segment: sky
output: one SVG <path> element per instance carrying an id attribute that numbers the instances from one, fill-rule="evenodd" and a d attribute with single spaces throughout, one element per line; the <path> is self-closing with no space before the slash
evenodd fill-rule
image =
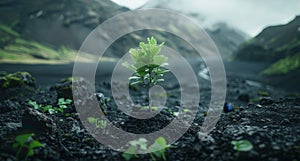
<path id="1" fill-rule="evenodd" d="M 260 32 L 266 27 L 271 25 L 275 25 L 284 24 L 292 20 L 296 15 L 300 15 L 300 0 L 171 0 L 164 4 L 167 7 L 187 13 L 197 13 L 202 15 L 205 19 L 202 25 L 207 26 L 211 25 L 218 22 L 225 22 L 232 26 L 237 28 L 245 32 L 251 36 L 255 36 Z M 150 0 L 111 0 L 117 3 L 128 7 L 132 9 L 138 8 L 148 2 Z M 161 3 L 168 0 L 151 0 L 151 3 Z"/>

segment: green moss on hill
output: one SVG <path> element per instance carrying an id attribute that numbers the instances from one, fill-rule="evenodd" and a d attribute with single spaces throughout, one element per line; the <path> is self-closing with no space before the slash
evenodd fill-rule
<path id="1" fill-rule="evenodd" d="M 262 72 L 265 75 L 273 75 L 286 74 L 290 72 L 299 68 L 300 68 L 300 53 L 296 54 L 295 55 L 286 57 L 276 62 Z"/>

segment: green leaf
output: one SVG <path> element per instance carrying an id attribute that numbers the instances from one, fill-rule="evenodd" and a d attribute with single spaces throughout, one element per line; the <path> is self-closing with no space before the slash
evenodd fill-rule
<path id="1" fill-rule="evenodd" d="M 19 135 L 15 138 L 16 142 L 18 142 L 21 146 L 25 146 L 24 145 L 28 140 L 30 137 L 34 136 L 34 134 L 32 133 L 28 133 L 30 134 L 25 134 Z"/>
<path id="2" fill-rule="evenodd" d="M 234 149 L 238 151 L 246 151 L 244 152 L 248 151 L 251 151 L 253 148 L 253 146 L 251 142 L 247 140 L 242 140 L 238 141 L 233 141 L 230 143 L 234 145 Z"/>
<path id="3" fill-rule="evenodd" d="M 147 143 L 148 141 L 144 138 L 139 138 L 138 140 L 134 140 L 129 142 L 130 145 L 136 147 L 140 147 L 141 150 L 147 150 Z"/>
<path id="4" fill-rule="evenodd" d="M 31 142 L 29 146 L 29 148 L 33 149 L 34 148 L 42 147 L 45 145 L 36 140 L 35 140 Z"/>
<path id="5" fill-rule="evenodd" d="M 34 154 L 34 153 L 33 149 L 28 149 L 27 156 L 33 156 Z"/>
<path id="6" fill-rule="evenodd" d="M 48 110 L 53 108 L 52 105 L 46 105 L 45 108 L 44 106 L 42 111 L 44 112 L 48 111 L 50 111 Z"/>
<path id="7" fill-rule="evenodd" d="M 66 105 L 71 104 L 72 100 L 63 98 L 59 98 L 58 101 L 58 105 Z"/>
<path id="8" fill-rule="evenodd" d="M 52 108 L 49 108 L 48 111 L 50 115 L 51 113 L 51 115 L 57 112 Z"/>
<path id="9" fill-rule="evenodd" d="M 136 71 L 136 68 L 132 65 L 127 62 L 122 63 L 123 66 L 133 71 Z"/>
<path id="10" fill-rule="evenodd" d="M 106 128 L 107 124 L 107 122 L 108 121 L 104 120 L 99 121 L 101 122 L 101 126 L 102 128 Z"/>
<path id="11" fill-rule="evenodd" d="M 18 143 L 15 143 L 11 146 L 14 148 L 16 148 L 21 145 L 17 142 Z"/>
<path id="12" fill-rule="evenodd" d="M 35 109 L 37 109 L 35 110 L 39 109 L 39 106 L 35 101 L 29 100 L 28 103 L 30 105 Z"/>
<path id="13" fill-rule="evenodd" d="M 133 76 L 129 77 L 129 80 L 141 79 L 141 77 L 137 76 Z"/>
<path id="14" fill-rule="evenodd" d="M 187 109 L 182 110 L 185 112 L 189 112 L 191 110 Z"/>
<path id="15" fill-rule="evenodd" d="M 151 106 L 151 110 L 156 111 L 158 110 L 158 107 L 156 106 Z"/>
<path id="16" fill-rule="evenodd" d="M 158 55 L 154 57 L 153 56 L 153 60 L 154 64 L 159 65 L 163 64 L 163 63 L 167 62 L 168 59 L 169 58 L 163 55 Z"/>
<path id="17" fill-rule="evenodd" d="M 127 161 L 128 161 L 133 157 L 135 156 L 137 152 L 137 148 L 132 146 L 128 148 L 122 155 L 123 158 Z"/>
<path id="18" fill-rule="evenodd" d="M 173 115 L 177 117 L 179 114 L 179 112 L 173 112 Z"/>
<path id="19" fill-rule="evenodd" d="M 165 149 L 169 147 L 168 146 L 165 139 L 162 137 L 160 137 L 155 140 L 155 141 L 149 148 L 150 151 L 154 151 L 152 153 L 158 158 L 163 158 L 163 160 L 166 160 L 165 153 Z"/>
<path id="20" fill-rule="evenodd" d="M 59 105 L 60 108 L 66 109 L 68 107 L 65 105 Z"/>
<path id="21" fill-rule="evenodd" d="M 64 112 L 63 108 L 55 108 L 54 110 L 57 112 L 58 111 L 62 113 Z"/>
<path id="22" fill-rule="evenodd" d="M 94 117 L 89 117 L 87 118 L 89 123 L 93 124 L 97 123 L 97 120 L 99 120 Z"/>

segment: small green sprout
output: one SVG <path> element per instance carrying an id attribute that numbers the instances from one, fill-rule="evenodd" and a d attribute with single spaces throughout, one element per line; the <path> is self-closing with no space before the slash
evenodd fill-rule
<path id="1" fill-rule="evenodd" d="M 32 106 L 33 108 L 37 110 L 38 109 L 40 108 L 40 104 L 39 106 L 35 101 L 29 100 L 28 99 L 28 104 Z"/>
<path id="2" fill-rule="evenodd" d="M 58 101 L 57 105 L 61 108 L 63 109 L 67 108 L 67 105 L 71 104 L 72 100 L 63 98 L 59 98 Z"/>
<path id="3" fill-rule="evenodd" d="M 138 158 L 137 151 L 140 150 L 146 152 L 148 151 L 151 158 L 155 161 L 158 159 L 162 159 L 165 161 L 166 161 L 165 150 L 170 147 L 167 143 L 165 139 L 162 137 L 158 137 L 153 144 L 148 147 L 147 146 L 147 142 L 148 142 L 145 138 L 141 138 L 137 140 L 130 141 L 129 143 L 130 147 L 122 154 L 123 158 L 128 161 L 132 159 L 133 157 Z"/>
<path id="4" fill-rule="evenodd" d="M 251 151 L 253 148 L 253 146 L 251 142 L 247 140 L 242 140 L 238 141 L 232 141 L 231 144 L 235 146 L 233 147 L 235 151 L 236 150 L 237 151 L 237 155 L 238 157 L 240 152 L 244 152 Z"/>
<path id="5" fill-rule="evenodd" d="M 106 128 L 107 126 L 107 121 L 106 120 L 102 120 L 98 118 L 92 117 L 88 117 L 87 119 L 90 124 L 94 124 L 96 127 L 97 128 L 101 127 L 102 128 Z"/>
<path id="6" fill-rule="evenodd" d="M 167 143 L 165 139 L 162 137 L 160 137 L 156 139 L 154 143 L 150 146 L 149 145 L 149 150 L 154 152 L 149 153 L 149 154 L 154 161 L 156 161 L 156 158 L 160 159 L 164 159 L 162 160 L 166 161 L 165 150 L 170 147 Z"/>
<path id="7" fill-rule="evenodd" d="M 18 148 L 17 152 L 16 157 L 19 158 L 20 153 L 22 149 L 27 149 L 27 153 L 25 157 L 25 161 L 27 161 L 28 157 L 35 155 L 33 149 L 41 147 L 44 147 L 44 145 L 37 140 L 34 140 L 32 137 L 35 135 L 32 133 L 29 134 L 23 134 L 19 135 L 15 138 L 15 142 L 12 146 L 14 147 L 12 148 Z"/>
<path id="8" fill-rule="evenodd" d="M 190 112 L 190 110 L 185 108 L 185 109 L 182 111 L 186 113 Z"/>
<path id="9" fill-rule="evenodd" d="M 44 113 L 48 112 L 48 113 L 52 115 L 55 114 L 60 113 L 58 112 L 62 113 L 65 111 L 63 110 L 67 108 L 67 105 L 71 104 L 72 100 L 63 98 L 61 98 L 59 99 L 58 100 L 57 106 L 59 107 L 54 107 L 51 105 L 47 105 L 43 106 L 38 104 L 34 101 L 30 100 L 28 100 L 28 104 L 32 106 L 34 109 L 42 111 Z"/>
<path id="10" fill-rule="evenodd" d="M 133 59 L 133 64 L 126 62 L 122 64 L 125 67 L 133 71 L 133 75 L 129 78 L 130 83 L 128 84 L 131 86 L 139 84 L 149 89 L 158 83 L 164 81 L 163 77 L 164 73 L 168 72 L 170 71 L 164 68 L 163 67 L 169 64 L 167 64 L 168 57 L 164 56 L 165 55 L 160 54 L 161 49 L 164 44 L 165 43 L 157 44 L 157 40 L 153 37 L 149 38 L 147 38 L 147 42 L 140 42 L 139 44 L 139 48 L 137 49 L 131 48 L 129 51 L 132 61 Z M 149 104 L 149 108 L 150 110 L 150 106 Z"/>

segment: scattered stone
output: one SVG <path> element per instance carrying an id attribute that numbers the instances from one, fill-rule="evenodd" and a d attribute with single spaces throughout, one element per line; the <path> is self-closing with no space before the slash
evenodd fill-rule
<path id="1" fill-rule="evenodd" d="M 21 123 L 8 122 L 10 123 L 6 123 L 6 128 L 7 126 L 8 131 L 15 131 L 23 126 L 22 125 Z"/>
<path id="2" fill-rule="evenodd" d="M 265 148 L 266 146 L 266 145 L 262 143 L 263 144 L 259 144 L 259 148 Z"/>
<path id="3" fill-rule="evenodd" d="M 4 101 L 0 103 L 0 113 L 3 113 L 12 111 L 17 110 L 20 106 L 20 104 L 18 102 L 9 100 L 4 100 Z"/>
<path id="4" fill-rule="evenodd" d="M 256 107 L 258 108 L 262 108 L 263 106 L 259 104 L 257 104 Z"/>
<path id="5" fill-rule="evenodd" d="M 260 104 L 263 105 L 269 105 L 273 104 L 274 101 L 269 97 L 264 97 L 266 98 L 262 98 L 260 101 Z"/>
<path id="6" fill-rule="evenodd" d="M 214 138 L 207 134 L 200 132 L 198 132 L 197 135 L 198 135 L 198 139 L 201 141 L 211 143 L 215 143 L 215 142 Z"/>

